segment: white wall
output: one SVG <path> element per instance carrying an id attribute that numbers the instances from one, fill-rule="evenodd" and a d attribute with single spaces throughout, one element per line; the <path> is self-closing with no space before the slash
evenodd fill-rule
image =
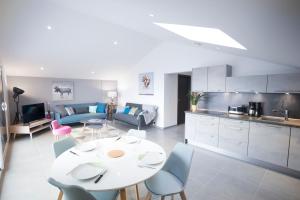
<path id="1" fill-rule="evenodd" d="M 177 111 L 178 97 L 178 74 L 165 74 L 164 77 L 164 127 L 168 127 L 172 126 L 177 125 L 177 115 L 178 109 Z"/>
<path id="2" fill-rule="evenodd" d="M 157 126 L 162 127 L 166 127 L 165 121 L 165 117 L 170 116 L 169 109 L 165 109 L 166 101 L 164 101 L 165 95 L 164 74 L 191 71 L 192 68 L 204 66 L 210 66 L 228 64 L 233 66 L 233 75 L 236 76 L 255 74 L 287 73 L 300 72 L 299 68 L 277 64 L 260 60 L 224 53 L 218 51 L 208 50 L 197 46 L 193 47 L 181 44 L 169 43 L 164 43 L 152 51 L 135 66 L 120 78 L 118 80 L 118 84 L 120 97 L 119 102 L 124 105 L 127 102 L 131 102 L 151 104 L 157 105 L 159 108 L 158 112 Z M 155 95 L 138 95 L 138 74 L 144 72 L 154 72 L 154 87 Z"/>

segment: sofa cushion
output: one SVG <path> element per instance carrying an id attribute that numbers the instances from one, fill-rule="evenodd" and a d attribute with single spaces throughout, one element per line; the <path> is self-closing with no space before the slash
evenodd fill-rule
<path id="1" fill-rule="evenodd" d="M 98 106 L 89 106 L 89 113 L 96 113 L 97 107 Z"/>
<path id="2" fill-rule="evenodd" d="M 89 113 L 89 109 L 86 105 L 86 107 L 80 107 L 74 108 L 76 114 L 80 114 Z"/>
<path id="3" fill-rule="evenodd" d="M 114 116 L 115 119 L 121 121 L 126 122 L 133 125 L 138 125 L 138 121 L 136 117 L 135 116 L 122 113 L 115 113 Z"/>
<path id="4" fill-rule="evenodd" d="M 97 103 L 97 107 L 96 112 L 99 113 L 105 113 L 106 105 L 106 103 Z"/>
<path id="5" fill-rule="evenodd" d="M 65 109 L 68 115 L 71 116 L 69 115 L 74 115 L 75 113 L 74 109 L 72 108 L 74 107 L 68 107 L 70 106 L 66 107 L 65 108 Z"/>
<path id="6" fill-rule="evenodd" d="M 64 105 L 57 105 L 56 107 L 55 105 L 55 110 L 54 108 L 55 112 L 59 113 L 61 117 L 64 117 L 68 115 L 68 114 L 65 109 Z"/>
<path id="7" fill-rule="evenodd" d="M 131 107 L 130 106 L 126 106 L 123 113 L 125 114 L 129 114 Z"/>
<path id="8" fill-rule="evenodd" d="M 138 109 L 137 107 L 131 107 L 130 112 L 127 114 L 132 115 L 133 115 L 133 117 Z"/>

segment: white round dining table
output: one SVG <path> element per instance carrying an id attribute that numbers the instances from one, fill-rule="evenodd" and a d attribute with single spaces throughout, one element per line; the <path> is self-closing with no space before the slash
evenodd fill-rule
<path id="1" fill-rule="evenodd" d="M 138 141 L 138 142 L 129 144 L 121 138 L 118 141 L 116 137 L 114 138 L 107 138 L 91 141 L 89 142 L 97 144 L 95 150 L 87 152 L 82 152 L 77 149 L 79 148 L 74 147 L 66 151 L 56 158 L 50 170 L 50 177 L 63 184 L 68 185 L 77 185 L 89 191 L 97 191 L 120 190 L 120 194 L 121 200 L 126 200 L 126 192 L 125 188 L 142 182 L 148 179 L 157 173 L 164 166 L 166 159 L 166 153 L 162 147 L 155 143 L 144 139 Z M 94 162 L 106 168 L 106 172 L 98 183 L 94 183 L 95 178 L 88 180 L 78 180 L 71 176 L 69 172 L 81 163 Z M 139 162 L 140 156 L 148 152 L 160 152 L 164 161 L 156 165 L 152 168 L 146 167 L 139 166 L 140 160 Z M 116 158 L 111 158 L 107 153 L 112 150 L 121 150 L 125 153 L 122 157 Z M 78 154 L 78 156 L 70 152 L 70 150 Z"/>

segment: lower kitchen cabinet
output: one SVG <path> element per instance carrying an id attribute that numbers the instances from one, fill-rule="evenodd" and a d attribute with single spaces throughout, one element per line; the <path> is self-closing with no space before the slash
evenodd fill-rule
<path id="1" fill-rule="evenodd" d="M 247 156 L 248 143 L 249 123 L 248 121 L 234 120 L 228 119 L 222 118 L 224 119 L 220 119 L 219 132 L 219 148 L 220 148 L 227 151 L 235 153 L 240 155 Z"/>
<path id="2" fill-rule="evenodd" d="M 196 116 L 195 114 L 187 113 L 185 115 L 185 139 L 189 141 L 190 142 L 195 140 L 195 139 L 196 131 L 195 133 L 196 127 Z"/>
<path id="3" fill-rule="evenodd" d="M 290 145 L 289 155 L 288 168 L 289 168 L 300 171 L 300 128 L 291 128 L 291 132 Z"/>
<path id="4" fill-rule="evenodd" d="M 197 115 L 196 124 L 196 133 L 195 142 L 198 143 L 208 145 L 215 147 L 219 146 L 218 145 L 218 136 L 219 122 L 219 118 L 217 117 L 207 116 L 201 115 Z"/>
<path id="5" fill-rule="evenodd" d="M 289 147 L 290 129 L 289 127 L 273 125 L 269 124 L 260 123 L 256 123 L 250 122 L 249 141 L 248 155 L 249 157 L 285 167 L 287 167 L 287 163 Z"/>
<path id="6" fill-rule="evenodd" d="M 185 137 L 188 141 L 188 143 L 196 145 L 203 144 L 216 147 L 218 146 L 218 133 L 219 119 L 218 117 L 214 117 L 189 113 L 186 113 L 185 130 Z"/>

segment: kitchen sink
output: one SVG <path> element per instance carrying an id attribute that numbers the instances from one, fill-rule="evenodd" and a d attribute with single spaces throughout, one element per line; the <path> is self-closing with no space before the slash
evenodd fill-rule
<path id="1" fill-rule="evenodd" d="M 284 122 L 285 121 L 284 118 L 280 117 L 265 116 L 263 116 L 259 118 L 261 120 L 273 122 Z"/>

